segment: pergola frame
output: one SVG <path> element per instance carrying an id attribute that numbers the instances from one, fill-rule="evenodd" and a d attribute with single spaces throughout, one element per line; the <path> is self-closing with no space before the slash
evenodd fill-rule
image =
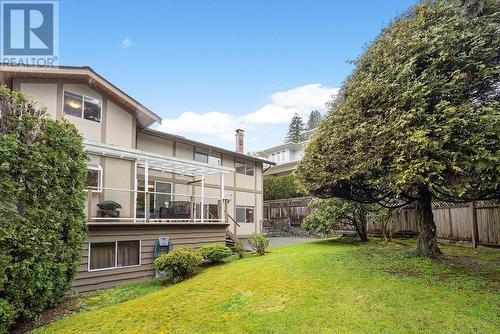
<path id="1" fill-rule="evenodd" d="M 204 223 L 204 217 L 205 177 L 209 175 L 219 174 L 221 185 L 220 193 L 221 207 L 221 214 L 224 215 L 225 209 L 225 203 L 224 194 L 225 190 L 224 183 L 224 174 L 226 174 L 234 172 L 234 168 L 210 165 L 206 163 L 195 161 L 182 159 L 139 150 L 131 148 L 125 148 L 109 144 L 106 144 L 85 140 L 84 145 L 86 152 L 93 155 L 116 158 L 134 162 L 134 191 L 133 211 L 134 223 L 136 219 L 138 188 L 138 168 L 144 168 L 144 189 L 146 202 L 144 207 L 149 208 L 148 184 L 149 182 L 149 169 L 165 172 L 178 174 L 193 177 L 200 177 L 201 185 L 201 222 Z"/>

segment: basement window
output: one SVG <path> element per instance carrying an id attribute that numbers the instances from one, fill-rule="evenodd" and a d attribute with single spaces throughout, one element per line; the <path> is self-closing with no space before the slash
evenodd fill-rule
<path id="1" fill-rule="evenodd" d="M 96 122 L 101 122 L 101 113 L 102 105 L 101 101 L 95 98 L 83 95 L 81 95 L 65 91 L 64 94 L 64 102 L 63 109 L 65 114 L 68 115 Z"/>
<path id="2" fill-rule="evenodd" d="M 141 264 L 140 258 L 141 240 L 134 240 L 128 241 L 98 242 L 89 243 L 88 270 L 90 271 L 110 269 L 138 266 Z"/>

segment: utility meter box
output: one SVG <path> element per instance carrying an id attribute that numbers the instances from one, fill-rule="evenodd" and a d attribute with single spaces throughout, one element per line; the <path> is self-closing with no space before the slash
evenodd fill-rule
<path id="1" fill-rule="evenodd" d="M 169 237 L 159 237 L 159 241 L 158 239 L 159 245 L 160 247 L 169 246 L 170 242 Z"/>

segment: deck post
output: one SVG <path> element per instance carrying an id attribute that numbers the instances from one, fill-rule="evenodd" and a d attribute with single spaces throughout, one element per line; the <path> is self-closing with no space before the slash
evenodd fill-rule
<path id="1" fill-rule="evenodd" d="M 137 192 L 138 184 L 137 174 L 138 166 L 137 160 L 135 161 L 134 162 L 134 190 L 133 209 L 133 222 L 136 223 L 137 219 L 137 202 L 138 196 Z"/>
<path id="2" fill-rule="evenodd" d="M 144 214 L 145 218 L 145 222 L 148 222 L 150 217 L 149 218 L 150 212 L 150 207 L 149 188 L 148 186 L 149 182 L 148 176 L 149 170 L 149 165 L 147 160 L 146 159 L 144 166 L 144 171 L 145 175 L 144 180 L 144 184 L 145 194 L 144 192 L 145 199 L 144 204 L 145 202 Z"/>
<path id="3" fill-rule="evenodd" d="M 205 187 L 205 176 L 203 172 L 201 175 L 201 208 L 200 210 L 201 214 L 200 219 L 201 217 L 201 223 L 204 223 L 204 205 Z"/>
<path id="4" fill-rule="evenodd" d="M 221 209 L 220 219 L 225 220 L 225 202 L 224 198 L 225 196 L 224 177 L 224 173 L 220 173 L 221 185 L 220 201 Z"/>
<path id="5" fill-rule="evenodd" d="M 91 221 L 92 219 L 92 195 L 93 193 L 91 188 L 88 188 L 87 191 L 87 222 Z"/>

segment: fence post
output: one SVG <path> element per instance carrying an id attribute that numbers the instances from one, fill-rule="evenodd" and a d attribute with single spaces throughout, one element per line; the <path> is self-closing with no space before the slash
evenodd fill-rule
<path id="1" fill-rule="evenodd" d="M 478 233 L 477 218 L 475 210 L 475 202 L 471 202 L 470 204 L 469 202 L 469 217 L 471 222 L 472 238 L 472 244 L 473 248 L 477 248 L 478 237 Z"/>

